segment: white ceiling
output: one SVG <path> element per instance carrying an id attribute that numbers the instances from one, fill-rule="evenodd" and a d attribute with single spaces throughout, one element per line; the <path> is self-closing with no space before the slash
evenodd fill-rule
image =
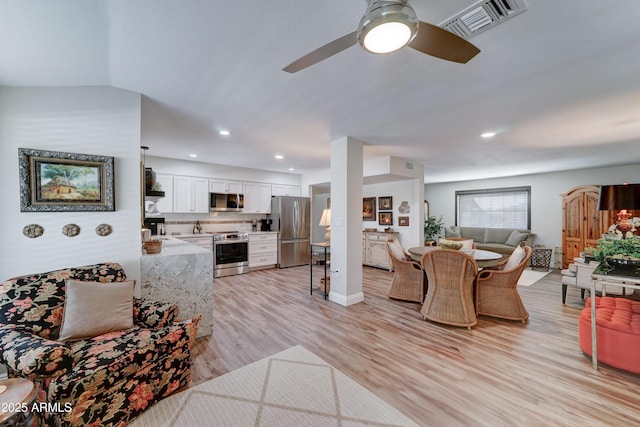
<path id="1" fill-rule="evenodd" d="M 635 0 L 525 0 L 529 10 L 469 40 L 483 51 L 466 65 L 439 60 L 408 48 L 385 56 L 367 54 L 356 46 L 294 75 L 280 71 L 284 66 L 312 50 L 355 29 L 366 7 L 365 0 L 177 0 L 3 0 L 0 4 L 0 86 L 63 86 L 106 85 L 142 93 L 142 143 L 151 147 L 147 154 L 189 160 L 191 152 L 198 155 L 198 161 L 286 172 L 292 166 L 297 174 L 330 167 L 330 142 L 347 135 L 366 142 L 366 156 L 393 155 L 424 163 L 427 183 L 614 165 L 640 163 L 640 4 Z M 409 0 L 420 20 L 438 24 L 476 1 L 468 0 Z M 499 132 L 493 140 L 481 140 L 480 133 L 491 130 Z M 227 127 L 233 134 L 222 138 L 216 130 Z M 274 154 L 283 154 L 284 160 L 274 160 Z"/>

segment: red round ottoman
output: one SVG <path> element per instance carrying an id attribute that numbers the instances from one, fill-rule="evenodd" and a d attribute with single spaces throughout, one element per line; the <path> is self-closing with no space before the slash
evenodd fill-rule
<path id="1" fill-rule="evenodd" d="M 629 300 L 624 298 L 596 297 L 596 310 L 598 357 L 598 361 L 625 370 L 636 373 L 640 373 L 640 302 Z M 579 344 L 583 352 L 591 356 L 592 350 L 591 327 L 591 298 L 587 298 L 585 306 L 579 317 Z"/>

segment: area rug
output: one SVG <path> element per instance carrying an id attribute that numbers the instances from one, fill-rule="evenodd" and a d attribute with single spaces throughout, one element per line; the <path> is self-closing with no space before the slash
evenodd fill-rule
<path id="1" fill-rule="evenodd" d="M 524 269 L 518 281 L 517 286 L 531 286 L 551 272 L 549 271 L 534 271 L 529 267 Z"/>
<path id="2" fill-rule="evenodd" d="M 363 426 L 406 426 L 419 427 L 414 422 L 354 381 L 301 346 L 296 346 L 169 397 L 157 403 L 129 424 L 135 427 L 183 426 L 261 426 L 265 427 L 338 426 L 350 427 Z"/>

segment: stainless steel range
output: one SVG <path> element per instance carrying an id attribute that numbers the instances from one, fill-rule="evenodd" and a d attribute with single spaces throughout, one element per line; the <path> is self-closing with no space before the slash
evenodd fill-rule
<path id="1" fill-rule="evenodd" d="M 230 231 L 232 232 L 217 232 L 211 233 L 213 237 L 214 267 L 214 277 L 221 277 L 245 273 L 249 273 L 248 250 L 248 233 L 244 232 Z"/>

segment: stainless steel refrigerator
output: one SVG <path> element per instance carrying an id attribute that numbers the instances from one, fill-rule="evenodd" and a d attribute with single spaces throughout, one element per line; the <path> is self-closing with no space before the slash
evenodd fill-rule
<path id="1" fill-rule="evenodd" d="M 310 199 L 306 197 L 279 196 L 272 198 L 271 213 L 269 217 L 273 220 L 272 225 L 272 231 L 278 231 L 278 267 L 282 268 L 301 265 L 308 265 L 310 261 Z"/>

